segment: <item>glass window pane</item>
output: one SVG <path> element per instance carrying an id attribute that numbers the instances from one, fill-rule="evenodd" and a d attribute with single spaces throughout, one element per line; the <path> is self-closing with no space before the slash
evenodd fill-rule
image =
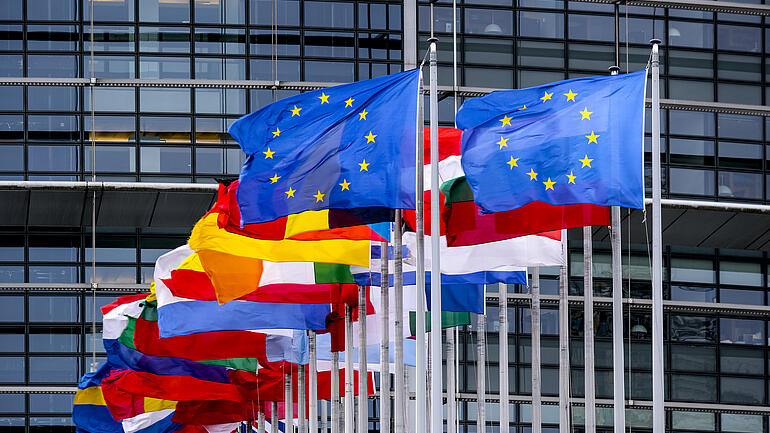
<path id="1" fill-rule="evenodd" d="M 712 372 L 716 370 L 717 363 L 716 358 L 716 348 L 712 346 L 682 345 L 675 344 L 670 345 L 671 361 L 671 366 L 672 370 L 681 371 Z"/>
<path id="2" fill-rule="evenodd" d="M 32 141 L 79 141 L 80 137 L 79 116 L 48 115 L 28 115 L 28 138 Z"/>
<path id="3" fill-rule="evenodd" d="M 676 138 L 669 138 L 670 148 L 670 162 L 679 164 L 700 165 L 709 165 L 713 166 L 715 161 L 715 145 L 713 141 L 709 140 L 699 140 Z"/>
<path id="4" fill-rule="evenodd" d="M 518 32 L 520 37 L 534 37 L 560 39 L 564 37 L 564 15 L 560 13 L 555 13 L 528 11 L 520 11 L 518 14 Z"/>
<path id="5" fill-rule="evenodd" d="M 723 102 L 754 105 L 761 105 L 762 97 L 761 86 L 756 86 L 735 84 L 725 83 L 717 83 L 718 102 Z"/>
<path id="6" fill-rule="evenodd" d="M 719 197 L 754 199 L 762 199 L 762 177 L 761 173 L 750 173 L 728 172 L 720 171 L 718 176 L 719 192 Z"/>
<path id="7" fill-rule="evenodd" d="M 75 146 L 28 146 L 28 166 L 30 171 L 79 171 L 79 159 L 78 152 L 79 148 Z"/>
<path id="8" fill-rule="evenodd" d="M 757 56 L 748 56 L 728 54 L 719 54 L 717 63 L 719 78 L 724 79 L 761 82 L 761 58 Z"/>
<path id="9" fill-rule="evenodd" d="M 78 65 L 78 57 L 73 55 L 45 54 L 27 55 L 27 73 L 29 77 L 43 77 L 66 78 L 75 78 L 79 76 Z"/>
<path id="10" fill-rule="evenodd" d="M 75 322 L 80 320 L 80 297 L 74 296 L 36 296 L 29 296 L 29 320 L 32 322 Z"/>
<path id="11" fill-rule="evenodd" d="M 712 376 L 702 376 L 671 374 L 671 399 L 675 401 L 717 402 L 717 387 L 716 378 Z"/>
<path id="12" fill-rule="evenodd" d="M 720 167 L 726 167 L 750 169 L 762 169 L 763 149 L 760 144 L 719 141 L 719 163 Z"/>
<path id="13" fill-rule="evenodd" d="M 720 343 L 737 344 L 760 345 L 765 345 L 764 335 L 765 333 L 765 325 L 764 321 L 758 320 L 727 318 L 720 318 Z"/>
<path id="14" fill-rule="evenodd" d="M 683 342 L 716 342 L 716 318 L 710 317 L 703 317 L 679 315 L 672 315 L 670 324 L 671 328 L 671 340 Z"/>
<path id="15" fill-rule="evenodd" d="M 136 172 L 136 148 L 133 146 L 97 146 L 95 153 L 97 171 L 101 173 L 104 172 Z M 85 171 L 91 171 L 91 158 L 85 158 Z M 87 145 L 84 149 L 85 155 L 91 155 L 91 147 Z"/>
<path id="16" fill-rule="evenodd" d="M 606 46 L 596 45 L 577 44 L 571 43 L 568 48 L 569 62 L 569 69 L 576 69 L 606 72 L 608 64 L 614 64 L 614 57 L 612 50 L 608 50 Z"/>
<path id="17" fill-rule="evenodd" d="M 720 302 L 723 303 L 742 304 L 749 305 L 765 305 L 765 299 L 764 292 L 753 290 L 746 290 L 722 288 L 720 290 Z"/>
<path id="18" fill-rule="evenodd" d="M 176 1 L 172 2 L 161 0 L 139 0 L 139 20 L 145 22 L 162 22 L 185 23 L 189 23 L 190 17 L 190 3 L 186 1 L 182 2 Z"/>
<path id="19" fill-rule="evenodd" d="M 126 26 L 114 26 L 94 25 L 94 50 L 98 52 L 102 51 L 109 52 L 134 52 L 134 27 Z M 84 40 L 84 49 L 89 52 L 91 47 L 90 42 L 90 26 L 85 26 L 84 31 L 89 37 Z M 109 4 L 106 2 L 96 2 L 103 4 Z"/>
<path id="20" fill-rule="evenodd" d="M 765 398 L 765 383 L 763 379 L 757 379 L 730 377 L 720 377 L 721 386 L 720 395 L 720 402 L 726 403 L 760 404 L 764 402 Z"/>
<path id="21" fill-rule="evenodd" d="M 21 20 L 23 11 L 22 0 L 7 0 L 0 3 L 0 19 L 5 20 Z"/>
<path id="22" fill-rule="evenodd" d="M 570 39 L 574 39 L 594 41 L 614 41 L 614 19 L 610 16 L 587 15 L 577 14 L 569 14 L 569 26 L 568 31 Z"/>
<path id="23" fill-rule="evenodd" d="M 26 35 L 27 49 L 33 51 L 74 51 L 78 50 L 79 30 L 78 26 L 64 25 L 28 25 Z"/>
<path id="24" fill-rule="evenodd" d="M 2 145 L 0 148 L 0 171 L 5 172 L 18 172 L 23 171 L 24 163 L 24 147 L 21 145 L 16 146 L 8 145 Z"/>
<path id="25" fill-rule="evenodd" d="M 25 404 L 25 394 L 2 394 L 0 397 L 0 413 L 23 413 L 26 411 Z M 8 425 L 1 422 L 0 420 L 0 425 L 5 427 Z"/>
<path id="26" fill-rule="evenodd" d="M 669 74 L 673 76 L 680 76 L 704 78 L 712 78 L 714 74 L 713 70 L 714 68 L 713 54 L 709 52 L 704 52 L 677 50 L 670 50 L 669 61 Z"/>
<path id="27" fill-rule="evenodd" d="M 26 370 L 24 357 L 0 357 L 0 383 L 23 383 L 25 380 L 25 374 Z"/>
<path id="28" fill-rule="evenodd" d="M 22 141 L 24 138 L 24 119 L 22 115 L 0 115 L 0 141 Z"/>
<path id="29" fill-rule="evenodd" d="M 109 87 L 98 87 L 94 89 L 94 105 L 95 111 L 128 112 L 133 112 L 135 109 L 135 88 Z M 86 86 L 84 96 L 84 103 L 85 111 L 90 110 L 90 88 Z"/>
<path id="30" fill-rule="evenodd" d="M 135 134 L 136 124 L 135 126 L 136 119 L 132 116 L 95 116 L 95 123 L 96 128 L 95 139 L 98 142 L 131 142 L 135 141 L 136 133 Z M 91 134 L 89 121 L 86 126 L 89 130 L 89 134 Z"/>
<path id="31" fill-rule="evenodd" d="M 135 61 L 133 56 L 94 56 L 94 75 L 98 78 L 135 78 Z M 90 57 L 84 57 L 84 70 L 90 74 L 91 62 Z"/>
<path id="32" fill-rule="evenodd" d="M 517 59 L 520 66 L 537 66 L 553 68 L 564 68 L 564 44 L 560 43 L 525 41 L 519 41 L 517 48 Z M 559 79 L 563 79 L 563 75 Z"/>
<path id="33" fill-rule="evenodd" d="M 760 28 L 742 25 L 729 25 L 721 24 L 717 26 L 717 37 L 718 39 L 717 48 L 728 50 L 754 52 L 761 52 L 761 44 L 762 40 Z"/>
<path id="34" fill-rule="evenodd" d="M 186 79 L 190 78 L 190 58 L 184 57 L 166 58 L 144 56 L 140 58 L 140 66 L 139 70 L 140 78 L 179 78 Z"/>
<path id="35" fill-rule="evenodd" d="M 232 24 L 243 24 L 245 20 L 245 6 L 246 0 L 231 0 L 205 1 L 195 0 L 195 19 L 197 23 Z"/>
<path id="36" fill-rule="evenodd" d="M 661 19 L 654 20 L 646 18 L 628 18 L 620 17 L 620 25 L 619 38 L 621 43 L 626 42 L 626 35 L 628 35 L 628 42 L 638 44 L 649 44 L 649 40 L 664 34 L 665 28 L 665 22 Z M 628 29 L 626 29 L 626 23 L 628 23 Z M 611 27 L 614 28 L 614 22 Z"/>
<path id="37" fill-rule="evenodd" d="M 272 55 L 273 42 L 275 44 L 278 56 L 300 56 L 300 36 L 298 31 L 284 30 L 279 29 L 275 35 L 269 30 L 252 30 L 249 37 L 250 53 L 258 55 Z"/>
<path id="38" fill-rule="evenodd" d="M 671 281 L 681 281 L 705 283 L 716 283 L 716 275 L 714 269 L 714 264 L 713 260 L 706 259 L 686 258 L 681 258 L 673 257 L 671 260 Z"/>
<path id="39" fill-rule="evenodd" d="M 277 80 L 296 81 L 300 81 L 300 65 L 299 61 L 293 60 L 278 60 L 277 65 Z M 251 75 L 250 79 L 255 80 L 273 80 L 273 63 L 268 59 L 251 59 L 250 70 Z"/>
<path id="40" fill-rule="evenodd" d="M 714 195 L 714 172 L 706 170 L 685 169 L 672 167 L 670 170 L 670 184 L 669 189 L 671 193 L 676 194 L 709 195 Z"/>
<path id="41" fill-rule="evenodd" d="M 190 53 L 190 31 L 189 27 L 140 27 L 139 32 L 139 48 L 140 52 L 186 53 Z"/>
<path id="42" fill-rule="evenodd" d="M 19 77 L 23 76 L 23 55 L 0 55 L 0 76 L 5 77 Z"/>
<path id="43" fill-rule="evenodd" d="M 74 262 L 79 260 L 80 237 L 77 235 L 72 236 L 64 235 L 57 236 L 51 235 L 30 235 L 28 253 L 30 262 L 46 262 L 57 261 Z"/>
<path id="44" fill-rule="evenodd" d="M 513 88 L 513 71 L 508 69 L 474 68 L 467 67 L 464 68 L 465 76 L 465 85 L 473 87 L 488 87 L 491 85 L 506 89 Z"/>
<path id="45" fill-rule="evenodd" d="M 177 147 L 141 147 L 141 171 L 152 173 L 191 173 L 191 153 L 189 148 Z"/>
<path id="46" fill-rule="evenodd" d="M 24 296 L 18 295 L 11 295 L 9 296 L 0 296 L 0 322 L 21 322 L 25 320 Z"/>
<path id="47" fill-rule="evenodd" d="M 710 431 L 715 431 L 716 422 L 714 413 L 700 412 L 672 411 L 672 427 L 676 429 Z"/>
<path id="48" fill-rule="evenodd" d="M 246 76 L 244 59 L 225 59 L 197 58 L 195 61 L 195 79 L 244 80 Z"/>
<path id="49" fill-rule="evenodd" d="M 713 24 L 707 23 L 676 21 L 669 21 L 669 32 L 668 30 L 669 45 L 674 46 L 679 46 L 697 48 L 713 48 Z"/>
<path id="50" fill-rule="evenodd" d="M 56 87 L 40 86 L 28 86 L 28 109 L 31 111 L 78 111 L 79 101 L 77 89 L 70 87 L 54 86 Z"/>
<path id="51" fill-rule="evenodd" d="M 509 41 L 503 41 L 491 39 L 465 38 L 464 45 L 464 58 L 466 63 L 476 63 L 498 65 L 509 65 L 513 64 L 513 44 Z"/>
<path id="52" fill-rule="evenodd" d="M 30 413 L 66 413 L 71 411 L 74 398 L 74 394 L 29 394 Z"/>
<path id="53" fill-rule="evenodd" d="M 763 427 L 763 416 L 759 415 L 733 414 L 723 413 L 721 415 L 721 426 L 723 431 L 746 433 L 750 433 L 762 431 Z"/>
<path id="54" fill-rule="evenodd" d="M 190 89 L 143 88 L 140 88 L 140 109 L 144 112 L 175 112 L 190 113 Z"/>
<path id="55" fill-rule="evenodd" d="M 29 357 L 30 370 L 29 379 L 30 383 L 73 383 L 77 381 L 80 375 L 80 363 L 78 357 Z"/>
<path id="56" fill-rule="evenodd" d="M 349 82 L 354 81 L 354 64 L 346 62 L 316 61 L 305 61 L 305 75 L 304 79 L 308 81 L 333 82 Z"/>
<path id="57" fill-rule="evenodd" d="M 136 267 L 118 266 L 102 266 L 104 265 L 96 267 L 96 280 L 98 283 L 133 284 L 137 283 Z M 91 281 L 91 266 L 85 266 L 85 282 L 90 283 Z"/>
<path id="58" fill-rule="evenodd" d="M 726 260 L 720 260 L 720 283 L 737 285 L 756 286 L 758 287 L 763 285 L 763 279 L 761 265 L 755 262 L 742 262 Z"/>
<path id="59" fill-rule="evenodd" d="M 74 0 L 26 0 L 27 12 L 27 20 L 48 20 L 71 21 L 75 20 L 77 16 L 77 5 Z"/>
<path id="60" fill-rule="evenodd" d="M 93 7 L 94 21 L 134 21 L 134 0 L 109 1 L 87 0 L 83 0 L 82 5 L 83 7 L 84 21 L 90 21 L 91 6 Z"/>
<path id="61" fill-rule="evenodd" d="M 272 23 L 271 19 L 272 15 L 272 11 L 275 4 L 274 0 L 250 0 L 250 23 L 253 24 L 270 26 Z M 277 3 L 277 26 L 299 26 L 299 2 L 295 0 L 283 0 Z M 310 23 L 306 22 L 307 26 Z"/>
<path id="62" fill-rule="evenodd" d="M 188 143 L 192 140 L 190 134 L 191 122 L 188 117 L 157 117 L 143 116 L 140 120 L 140 129 L 141 141 L 144 143 Z"/>
<path id="63" fill-rule="evenodd" d="M 744 140 L 762 140 L 762 117 L 720 113 L 718 116 L 718 128 L 717 132 L 720 138 L 736 138 Z"/>
<path id="64" fill-rule="evenodd" d="M 679 99 L 705 101 L 714 101 L 714 87 L 713 82 L 709 81 L 683 80 L 672 79 L 671 78 L 669 87 L 671 99 Z"/>
<path id="65" fill-rule="evenodd" d="M 29 352 L 36 352 L 59 353 L 76 352 L 80 351 L 80 328 L 40 328 L 32 327 L 29 332 Z"/>
<path id="66" fill-rule="evenodd" d="M 720 368 L 723 373 L 745 374 L 756 375 L 763 375 L 765 362 L 764 357 L 764 351 L 761 349 L 734 347 L 724 346 L 720 348 Z"/>
<path id="67" fill-rule="evenodd" d="M 304 25 L 312 27 L 331 27 L 347 29 L 353 28 L 355 24 L 354 17 L 354 4 L 350 3 L 333 2 L 329 1 L 325 2 L 315 1 L 304 1 Z"/>
<path id="68" fill-rule="evenodd" d="M 79 269 L 73 266 L 29 266 L 29 283 L 75 283 L 79 282 Z"/>
<path id="69" fill-rule="evenodd" d="M 0 110 L 9 111 L 19 111 L 23 110 L 23 88 L 20 86 L 0 86 Z M 0 130 L 6 128 L 2 120 L 5 116 L 0 116 Z M 0 141 L 4 138 L 0 135 Z"/>
<path id="70" fill-rule="evenodd" d="M 713 136 L 715 133 L 715 121 L 713 113 L 702 113 L 691 111 L 669 110 L 670 120 L 670 124 L 669 129 L 671 134 L 693 135 L 700 136 Z"/>
<path id="71" fill-rule="evenodd" d="M 215 114 L 230 114 L 241 115 L 246 114 L 246 89 L 200 89 L 195 89 L 195 101 L 197 113 Z M 198 140 L 197 132 L 200 132 L 196 130 L 196 140 Z"/>
<path id="72" fill-rule="evenodd" d="M 244 29 L 197 28 L 196 27 L 194 36 L 195 40 L 195 53 L 220 54 L 245 54 L 245 48 L 246 38 Z M 252 52 L 252 54 L 265 54 L 261 53 Z"/>

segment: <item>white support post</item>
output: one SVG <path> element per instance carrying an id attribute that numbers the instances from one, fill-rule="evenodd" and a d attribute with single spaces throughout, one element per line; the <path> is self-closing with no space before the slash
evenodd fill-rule
<path id="1" fill-rule="evenodd" d="M 486 317 L 484 313 L 477 315 L 477 340 L 476 344 L 477 354 L 477 363 L 476 367 L 477 375 L 477 427 L 476 431 L 481 433 L 486 432 L 486 413 L 485 409 L 486 381 L 486 327 Z"/>
<path id="2" fill-rule="evenodd" d="M 542 429 L 542 413 L 541 380 L 540 331 L 541 314 L 540 309 L 540 290 L 539 267 L 532 268 L 532 281 L 531 285 L 532 291 L 531 318 L 531 376 L 532 398 L 532 433 L 541 433 Z"/>
<path id="3" fill-rule="evenodd" d="M 507 308 L 508 304 L 507 293 L 507 284 L 503 283 L 498 283 L 499 300 L 498 304 L 499 308 L 499 381 L 499 409 L 500 433 L 506 433 L 510 430 L 509 404 L 509 364 L 508 341 L 508 319 Z"/>
<path id="4" fill-rule="evenodd" d="M 261 407 L 258 413 L 258 418 L 257 427 L 258 433 L 265 433 L 265 414 L 262 408 Z"/>
<path id="5" fill-rule="evenodd" d="M 394 348 L 395 365 L 394 386 L 395 397 L 394 402 L 394 433 L 406 433 L 406 414 L 407 392 L 405 380 L 404 351 L 403 295 L 402 232 L 401 211 L 396 209 L 393 236 L 394 266 Z"/>
<path id="6" fill-rule="evenodd" d="M 306 398 L 306 377 L 304 365 L 300 364 L 298 366 L 298 397 L 297 401 L 298 405 L 297 415 L 298 421 L 298 429 L 299 433 L 307 433 L 307 421 L 305 412 L 306 408 L 305 404 Z"/>
<path id="7" fill-rule="evenodd" d="M 309 331 L 308 335 L 309 353 L 309 377 L 308 407 L 309 433 L 318 433 L 318 405 L 317 382 L 317 358 L 316 335 L 315 331 Z"/>
<path id="8" fill-rule="evenodd" d="M 653 323 L 652 342 L 652 374 L 653 382 L 652 386 L 653 408 L 653 433 L 665 433 L 664 384 L 663 355 L 664 348 L 663 337 L 662 247 L 661 208 L 661 176 L 660 153 L 660 120 L 659 67 L 659 48 L 660 40 L 653 39 L 651 63 L 652 69 L 652 211 L 652 316 Z"/>
<path id="9" fill-rule="evenodd" d="M 325 399 L 319 402 L 320 406 L 320 433 L 328 433 L 328 405 Z M 310 433 L 316 433 L 315 431 Z"/>
<path id="10" fill-rule="evenodd" d="M 418 136 L 416 144 L 416 254 L 416 288 L 415 292 L 416 318 L 416 369 L 415 386 L 416 390 L 415 413 L 413 432 L 423 432 L 426 424 L 426 414 L 425 410 L 427 402 L 426 395 L 426 342 L 425 319 L 426 312 L 425 295 L 424 207 L 424 168 L 423 119 L 424 113 L 422 95 L 418 100 L 418 115 L 417 124 Z M 419 86 L 421 90 L 423 86 L 421 77 Z"/>
<path id="11" fill-rule="evenodd" d="M 380 242 L 381 278 L 381 311 L 376 312 L 380 315 L 381 340 L 380 347 L 380 429 L 381 433 L 390 433 L 391 402 L 390 393 L 390 376 L 389 347 L 390 336 L 389 315 L 389 271 L 388 267 L 389 255 L 387 242 Z"/>
<path id="12" fill-rule="evenodd" d="M 331 409 L 331 429 L 330 433 L 341 433 L 341 414 L 339 380 L 339 352 L 335 351 L 331 351 L 331 399 L 330 403 Z"/>
<path id="13" fill-rule="evenodd" d="M 359 286 L 358 291 L 358 323 L 359 343 L 358 354 L 359 372 L 358 387 L 359 391 L 358 400 L 358 433 L 366 433 L 368 430 L 368 385 L 367 346 L 366 330 L 367 320 L 367 309 L 366 296 L 367 286 Z"/>
<path id="14" fill-rule="evenodd" d="M 353 346 L 353 329 L 351 313 L 351 307 L 345 304 L 345 395 L 344 399 L 345 403 L 344 416 L 344 433 L 353 433 L 355 429 L 354 418 L 354 379 Z"/>
<path id="15" fill-rule="evenodd" d="M 569 336 L 569 310 L 568 295 L 569 291 L 568 274 L 568 249 L 567 230 L 561 230 L 562 246 L 562 256 L 565 263 L 560 267 L 559 290 L 559 433 L 571 433 L 570 422 L 570 381 Z"/>
<path id="16" fill-rule="evenodd" d="M 455 328 L 446 328 L 446 356 L 447 388 L 447 433 L 457 433 L 456 422 L 456 397 L 455 374 Z"/>
<path id="17" fill-rule="evenodd" d="M 592 230 L 591 226 L 583 226 L 584 250 L 584 382 L 585 404 L 585 433 L 596 433 L 595 404 L 594 335 L 593 288 L 592 261 Z"/>
<path id="18" fill-rule="evenodd" d="M 271 433 L 279 433 L 279 425 L 278 402 L 271 402 Z"/>
<path id="19" fill-rule="evenodd" d="M 289 433 L 294 431 L 293 426 L 293 407 L 292 374 L 291 372 L 286 373 L 284 378 L 285 394 L 284 404 L 285 412 L 285 433 Z"/>

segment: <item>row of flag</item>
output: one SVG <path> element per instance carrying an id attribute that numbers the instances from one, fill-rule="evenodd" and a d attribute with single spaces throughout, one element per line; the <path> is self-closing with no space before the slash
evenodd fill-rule
<path id="1" fill-rule="evenodd" d="M 239 180 L 221 183 L 214 206 L 193 227 L 188 243 L 161 256 L 156 262 L 151 293 L 126 296 L 102 308 L 104 345 L 108 361 L 80 381 L 73 410 L 74 423 L 81 432 L 228 432 L 270 410 L 269 402 L 284 402 L 284 379 L 308 368 L 308 330 L 317 332 L 318 398 L 331 399 L 331 353 L 344 351 L 344 308 L 351 307 L 354 330 L 366 320 L 367 345 L 339 355 L 355 357 L 354 371 L 379 371 L 379 341 L 403 339 L 406 365 L 414 365 L 418 348 L 409 336 L 393 336 L 396 300 L 381 306 L 380 284 L 394 285 L 394 247 L 402 253 L 404 304 L 402 320 L 415 334 L 416 296 L 430 297 L 431 262 L 425 261 L 426 291 L 420 294 L 416 285 L 416 165 L 420 88 L 419 69 L 383 77 L 301 94 L 274 103 L 233 123 L 229 131 L 247 155 Z M 561 228 L 609 224 L 608 205 L 642 207 L 643 72 L 608 77 L 581 78 L 528 89 L 498 92 L 466 102 L 456 116 L 459 129 L 438 130 L 440 197 L 431 197 L 428 184 L 423 192 L 428 222 L 432 200 L 440 205 L 442 326 L 469 324 L 471 313 L 483 314 L 486 284 L 527 284 L 527 266 L 563 265 Z M 403 209 L 403 245 L 380 247 L 390 241 L 395 211 Z M 430 179 L 430 134 L 424 133 L 424 174 Z M 366 289 L 366 311 L 358 311 L 359 288 Z M 370 366 L 357 365 L 359 350 L 366 350 Z M 389 312 L 390 322 L 383 330 L 379 314 Z M 294 382 L 292 404 L 308 404 L 297 400 L 297 386 Z M 373 378 L 369 372 L 367 392 L 374 393 Z M 387 259 L 389 275 L 380 270 Z"/>

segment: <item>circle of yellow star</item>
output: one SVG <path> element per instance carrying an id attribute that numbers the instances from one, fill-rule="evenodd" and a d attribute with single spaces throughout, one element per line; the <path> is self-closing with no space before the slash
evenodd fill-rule
<path id="1" fill-rule="evenodd" d="M 553 93 L 548 93 L 547 91 L 543 92 L 545 93 L 543 97 L 540 98 L 542 101 L 543 102 L 550 100 L 553 95 Z"/>
<path id="2" fill-rule="evenodd" d="M 367 171 L 368 173 L 368 166 L 371 165 L 364 160 L 366 159 L 363 159 L 362 163 L 358 163 L 358 164 L 360 167 L 360 171 Z"/>
<path id="3" fill-rule="evenodd" d="M 554 190 L 553 186 L 556 182 L 551 181 L 551 180 L 550 176 L 547 180 L 543 182 L 545 186 L 545 190 L 552 189 L 550 190 Z"/>
<path id="4" fill-rule="evenodd" d="M 322 91 L 322 95 L 318 97 L 321 100 L 321 104 L 328 103 L 329 103 L 328 98 L 330 97 L 323 92 Z"/>
<path id="5" fill-rule="evenodd" d="M 281 177 L 277 175 L 277 172 L 273 177 L 269 178 L 271 180 L 271 184 L 273 184 L 277 182 Z"/>
<path id="6" fill-rule="evenodd" d="M 345 101 L 345 107 L 352 107 L 352 105 L 355 100 L 353 98 L 349 98 L 349 99 Z"/>
<path id="7" fill-rule="evenodd" d="M 539 173 L 534 172 L 534 171 L 531 167 L 530 172 L 526 173 L 526 174 L 530 176 L 530 180 L 537 180 L 537 174 Z"/>
<path id="8" fill-rule="evenodd" d="M 371 143 L 370 142 L 374 143 L 375 141 L 375 137 L 377 137 L 378 136 L 374 134 L 370 131 L 368 135 L 365 136 L 366 140 L 367 138 L 367 143 Z"/>
<path id="9" fill-rule="evenodd" d="M 600 135 L 595 134 L 593 130 L 590 135 L 584 136 L 589 139 L 589 140 L 588 144 L 593 143 L 591 142 L 598 144 L 597 139 Z"/>
<path id="10" fill-rule="evenodd" d="M 502 126 L 509 125 L 507 126 L 511 126 L 510 120 L 512 119 L 512 118 L 506 115 L 504 118 L 498 120 L 502 122 Z"/>
<path id="11" fill-rule="evenodd" d="M 273 138 L 278 137 L 282 131 L 277 127 L 276 129 L 277 130 L 272 132 L 273 136 Z"/>
<path id="12" fill-rule="evenodd" d="M 339 185 L 342 187 L 342 191 L 349 190 L 349 186 L 352 184 L 345 179 L 344 178 L 343 182 L 338 184 Z"/>
<path id="13" fill-rule="evenodd" d="M 591 168 L 591 167 L 590 163 L 595 159 L 589 159 L 587 155 L 585 155 L 584 158 L 579 160 L 582 164 L 582 167 L 580 168 L 587 167 Z"/>
<path id="14" fill-rule="evenodd" d="M 261 152 L 265 155 L 265 159 L 273 159 L 273 154 L 274 156 L 275 151 L 271 151 L 269 147 L 268 147 L 267 151 Z"/>
<path id="15" fill-rule="evenodd" d="M 499 149 L 502 149 L 503 147 L 507 147 L 507 143 L 508 139 L 501 136 L 499 141 L 495 144 L 499 144 Z"/>
<path id="16" fill-rule="evenodd" d="M 517 161 L 518 163 L 519 158 L 514 158 L 512 155 L 510 159 L 507 163 L 505 163 L 509 165 L 511 170 L 512 170 L 514 166 L 518 167 Z"/>
<path id="17" fill-rule="evenodd" d="M 300 112 L 302 108 L 300 108 L 295 105 L 294 105 L 292 110 L 289 110 L 292 112 L 292 116 L 290 117 L 299 116 L 300 116 Z"/>
<path id="18" fill-rule="evenodd" d="M 365 110 L 361 111 L 363 112 L 358 113 L 359 117 L 359 120 L 367 120 L 366 117 L 366 115 L 369 113 Z"/>
<path id="19" fill-rule="evenodd" d="M 585 107 L 583 111 L 580 112 L 581 116 L 582 114 L 581 120 L 585 120 L 586 119 L 590 120 L 590 114 L 594 113 L 587 110 L 587 107 Z"/>
<path id="20" fill-rule="evenodd" d="M 325 195 L 325 194 L 320 192 L 320 190 L 319 190 L 316 192 L 318 193 L 312 196 L 316 198 L 316 203 L 321 202 L 323 202 L 323 198 Z"/>
<path id="21" fill-rule="evenodd" d="M 291 187 L 290 186 L 289 190 L 285 191 L 285 194 L 288 196 L 285 198 L 293 198 L 296 191 L 296 190 Z"/>
<path id="22" fill-rule="evenodd" d="M 570 89 L 568 93 L 562 94 L 567 97 L 567 101 L 571 101 L 575 102 L 575 97 L 577 94 L 578 93 L 573 93 L 571 89 Z"/>
<path id="23" fill-rule="evenodd" d="M 575 180 L 576 176 L 575 177 L 573 173 L 571 170 L 570 174 L 566 175 L 566 176 L 569 180 L 568 179 L 568 183 L 575 184 Z"/>

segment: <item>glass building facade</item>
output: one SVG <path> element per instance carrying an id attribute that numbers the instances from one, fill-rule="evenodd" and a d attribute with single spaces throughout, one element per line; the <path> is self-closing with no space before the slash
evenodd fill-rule
<path id="1" fill-rule="evenodd" d="M 215 178 L 237 174 L 245 157 L 225 130 L 238 117 L 302 89 L 289 83 L 351 82 L 398 72 L 422 58 L 432 28 L 439 40 L 439 85 L 453 85 L 453 32 L 457 31 L 457 83 L 461 90 L 522 88 L 568 78 L 607 73 L 618 57 L 621 72 L 640 70 L 648 63 L 651 38 L 661 39 L 661 97 L 667 99 L 661 118 L 663 198 L 770 205 L 770 26 L 770 7 L 755 1 L 733 11 L 718 6 L 679 9 L 649 1 L 649 6 L 617 5 L 612 4 L 557 0 L 458 0 L 455 21 L 451 1 L 437 1 L 432 18 L 428 1 L 206 0 L 1 0 L 0 17 L 0 181 L 88 181 L 159 183 L 213 183 Z M 179 218 L 179 225 L 160 227 L 115 224 L 97 228 L 94 250 L 88 209 L 52 205 L 37 210 L 54 219 L 82 211 L 82 225 L 38 224 L 30 208 L 25 222 L 0 225 L 0 430 L 18 432 L 75 431 L 69 415 L 77 379 L 90 368 L 94 351 L 98 362 L 104 358 L 97 307 L 148 287 L 156 257 L 184 243 L 195 217 Z M 664 256 L 666 425 L 670 432 L 770 432 L 769 261 L 767 235 L 745 250 L 729 244 L 705 247 L 665 244 Z M 646 244 L 624 241 L 624 296 L 637 301 L 625 306 L 626 374 L 627 421 L 632 431 L 651 432 L 651 331 L 649 253 Z M 499 432 L 498 404 L 492 400 L 499 389 L 497 355 L 503 346 L 509 351 L 510 432 L 531 432 L 531 333 L 527 287 L 510 287 L 508 346 L 498 341 L 498 304 L 495 286 L 488 292 L 487 431 Z M 596 398 L 612 399 L 610 246 L 597 241 L 594 245 L 596 372 Z M 558 269 L 542 268 L 542 393 L 546 397 L 558 396 L 558 319 L 556 303 L 547 296 L 559 293 Z M 476 433 L 476 335 L 474 325 L 459 330 L 459 423 L 461 433 Z M 583 305 L 570 309 L 571 396 L 583 397 Z M 570 245 L 569 294 L 583 294 L 582 243 Z M 447 91 L 440 103 L 441 126 L 453 125 L 455 95 Z M 543 406 L 544 432 L 558 432 L 557 405 Z M 611 431 L 612 409 L 601 403 L 596 415 L 600 431 Z M 573 406 L 574 430 L 583 431 L 583 408 Z M 378 431 L 378 403 L 371 401 L 370 428 Z M 244 80 L 279 81 L 275 88 L 251 85 Z M 716 229 L 706 219 L 698 232 Z M 83 82 L 93 76 L 100 85 Z"/>

